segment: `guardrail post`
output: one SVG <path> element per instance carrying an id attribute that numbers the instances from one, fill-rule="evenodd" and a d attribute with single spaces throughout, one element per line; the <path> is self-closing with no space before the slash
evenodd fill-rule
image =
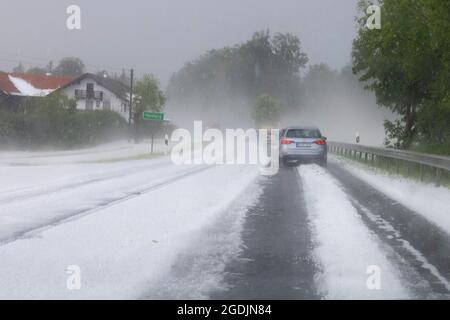
<path id="1" fill-rule="evenodd" d="M 398 158 L 396 161 L 396 173 L 399 174 L 400 172 L 400 161 Z"/>
<path id="2" fill-rule="evenodd" d="M 420 169 L 419 167 L 420 175 L 420 181 L 422 182 L 424 179 L 424 167 L 421 163 L 420 165 Z"/>

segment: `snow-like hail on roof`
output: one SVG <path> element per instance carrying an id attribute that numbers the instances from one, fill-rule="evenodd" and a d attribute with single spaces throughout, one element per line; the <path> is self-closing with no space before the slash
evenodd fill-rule
<path id="1" fill-rule="evenodd" d="M 45 96 L 51 93 L 55 89 L 38 89 L 36 88 L 28 82 L 20 78 L 18 78 L 14 77 L 10 75 L 8 76 L 10 80 L 18 90 L 19 92 L 20 93 L 15 95 L 32 96 Z"/>
<path id="2" fill-rule="evenodd" d="M 46 96 L 52 92 L 66 85 L 75 79 L 74 77 L 47 75 L 5 73 L 0 73 L 0 90 L 10 95 L 20 96 L 39 97 Z"/>

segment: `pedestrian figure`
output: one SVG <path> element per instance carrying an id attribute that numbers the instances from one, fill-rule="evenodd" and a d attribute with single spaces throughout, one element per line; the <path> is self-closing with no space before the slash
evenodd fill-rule
<path id="1" fill-rule="evenodd" d="M 165 146 L 166 146 L 165 150 L 165 154 L 169 153 L 168 152 L 169 142 L 169 138 L 168 134 L 165 134 Z"/>

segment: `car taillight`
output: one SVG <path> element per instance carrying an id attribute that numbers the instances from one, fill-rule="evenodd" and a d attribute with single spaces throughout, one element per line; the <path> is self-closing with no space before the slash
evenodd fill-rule
<path id="1" fill-rule="evenodd" d="M 319 140 L 314 141 L 315 144 L 320 145 L 326 145 L 326 143 L 327 145 L 326 140 L 321 139 Z"/>
<path id="2" fill-rule="evenodd" d="M 293 140 L 285 139 L 281 139 L 281 145 L 289 145 L 293 143 L 295 142 Z"/>

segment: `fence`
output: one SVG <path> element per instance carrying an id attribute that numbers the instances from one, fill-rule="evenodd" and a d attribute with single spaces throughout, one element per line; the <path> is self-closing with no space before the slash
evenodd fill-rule
<path id="1" fill-rule="evenodd" d="M 362 161 L 373 164 L 377 163 L 384 164 L 388 171 L 390 170 L 393 164 L 398 174 L 400 170 L 400 162 L 405 162 L 407 166 L 407 170 L 406 174 L 409 175 L 411 171 L 411 164 L 417 164 L 419 167 L 419 177 L 422 182 L 424 179 L 424 171 L 426 166 L 434 169 L 434 179 L 437 186 L 441 186 L 441 180 L 443 172 L 450 172 L 450 157 L 426 154 L 407 151 L 387 148 L 372 147 L 354 144 L 334 142 L 329 142 L 328 144 L 330 152 L 347 156 L 353 157 Z"/>

